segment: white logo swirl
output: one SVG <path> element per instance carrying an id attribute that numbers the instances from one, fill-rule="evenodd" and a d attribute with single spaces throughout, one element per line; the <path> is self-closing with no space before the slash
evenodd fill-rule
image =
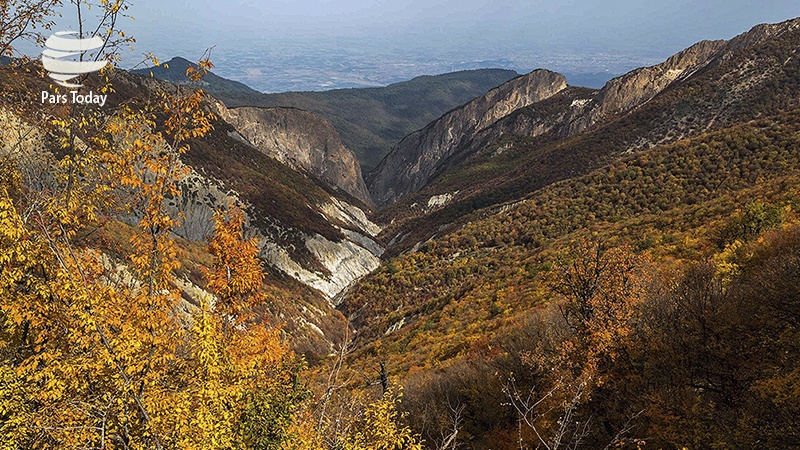
<path id="1" fill-rule="evenodd" d="M 42 60 L 44 68 L 49 72 L 49 76 L 59 85 L 69 88 L 81 88 L 81 84 L 67 83 L 71 80 L 83 74 L 99 71 L 108 64 L 108 61 L 75 61 L 62 59 L 85 54 L 89 51 L 99 49 L 104 45 L 104 41 L 99 37 L 95 37 L 88 39 L 73 39 L 65 36 L 77 36 L 78 32 L 70 31 L 64 31 L 56 33 L 45 41 L 45 49 L 42 53 Z"/>

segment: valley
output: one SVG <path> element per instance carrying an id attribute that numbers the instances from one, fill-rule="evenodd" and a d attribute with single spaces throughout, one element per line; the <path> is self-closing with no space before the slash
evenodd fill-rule
<path id="1" fill-rule="evenodd" d="M 0 302 L 3 370 L 0 380 L 0 431 L 17 425 L 6 412 L 16 408 L 49 428 L 35 404 L 70 405 L 70 388 L 98 406 L 97 385 L 110 372 L 121 403 L 162 413 L 163 424 L 134 418 L 145 443 L 159 434 L 179 448 L 161 400 L 143 401 L 137 396 L 188 393 L 172 399 L 187 410 L 227 399 L 207 417 L 277 431 L 260 435 L 270 446 L 230 444 L 227 448 L 468 449 L 559 448 L 794 448 L 800 444 L 798 397 L 800 342 L 800 19 L 758 26 L 729 40 L 701 41 L 658 64 L 615 77 L 600 88 L 573 86 L 564 75 L 543 68 L 521 75 L 509 70 L 485 69 L 422 77 L 380 88 L 264 94 L 213 74 L 210 62 L 173 59 L 168 65 L 131 72 L 113 70 L 87 76 L 86 90 L 108 94 L 103 104 L 21 103 L 15 100 L 49 88 L 37 63 L 20 59 L 0 68 L 0 145 Z M 32 402 L 6 388 L 41 376 L 47 388 Z M 222 384 L 234 378 L 245 394 L 208 394 L 201 380 Z M 60 388 L 58 366 L 77 367 L 76 386 Z M 228 417 L 224 409 L 247 401 L 241 420 Z M 372 419 L 397 442 L 384 444 Z M 63 429 L 44 440 L 61 443 Z M 33 431 L 17 441 L 41 439 Z M 153 358 L 170 369 L 161 375 Z M 237 338 L 251 347 L 236 351 Z"/>

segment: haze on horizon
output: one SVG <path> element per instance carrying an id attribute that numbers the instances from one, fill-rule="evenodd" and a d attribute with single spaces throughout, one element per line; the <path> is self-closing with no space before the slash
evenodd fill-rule
<path id="1" fill-rule="evenodd" d="M 783 21 L 800 15 L 800 8 L 796 1 L 694 0 L 647 2 L 628 0 L 565 0 L 561 1 L 521 0 L 484 1 L 476 0 L 270 0 L 178 0 L 166 2 L 157 0 L 134 0 L 131 13 L 137 18 L 132 28 L 143 31 L 170 28 L 182 33 L 191 33 L 195 39 L 212 41 L 223 34 L 239 38 L 259 36 L 334 37 L 388 37 L 400 40 L 434 38 L 430 45 L 451 35 L 453 41 L 466 38 L 502 42 L 526 43 L 538 47 L 552 46 L 563 50 L 600 49 L 612 52 L 645 50 L 668 51 L 683 48 L 699 40 L 729 38 L 758 23 Z"/>
<path id="2" fill-rule="evenodd" d="M 491 66 L 525 71 L 540 67 L 563 72 L 581 73 L 600 72 L 619 73 L 656 62 L 703 39 L 729 39 L 759 23 L 783 21 L 800 15 L 796 0 L 754 2 L 742 0 L 687 0 L 647 2 L 628 0 L 564 0 L 559 2 L 536 0 L 481 1 L 477 0 L 203 0 L 133 0 L 129 13 L 136 18 L 120 25 L 138 40 L 134 52 L 123 55 L 128 67 L 149 51 L 164 59 L 179 55 L 193 60 L 213 45 L 218 74 L 246 82 L 261 90 L 310 89 L 332 87 L 381 85 L 422 74 Z M 296 79 L 297 85 L 273 85 L 276 77 Z"/>

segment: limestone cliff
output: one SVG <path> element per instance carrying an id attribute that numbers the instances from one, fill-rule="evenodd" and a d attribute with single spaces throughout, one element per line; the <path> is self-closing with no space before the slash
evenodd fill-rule
<path id="1" fill-rule="evenodd" d="M 437 162 L 437 173 L 417 192 L 382 210 L 375 219 L 387 226 L 383 240 L 389 243 L 387 250 L 389 256 L 415 247 L 450 225 L 457 226 L 460 218 L 477 210 L 513 202 L 548 185 L 577 176 L 631 154 L 753 120 L 772 116 L 778 111 L 800 107 L 799 79 L 800 18 L 773 25 L 760 25 L 728 41 L 702 41 L 654 66 L 638 69 L 610 81 L 600 90 L 569 86 L 551 97 L 519 109 L 465 140 L 447 160 Z"/>
<path id="2" fill-rule="evenodd" d="M 588 100 L 588 104 L 569 119 L 566 134 L 575 134 L 583 131 L 600 121 L 612 115 L 630 111 L 652 99 L 666 88 L 677 80 L 686 78 L 709 63 L 713 55 L 726 45 L 726 41 L 702 41 L 672 56 L 662 63 L 649 67 L 637 69 L 610 81 L 602 88 L 596 96 Z"/>
<path id="3" fill-rule="evenodd" d="M 562 75 L 545 70 L 537 70 L 527 75 L 516 78 L 494 89 L 488 93 L 445 115 L 425 128 L 404 138 L 368 177 L 368 184 L 373 201 L 379 205 L 386 205 L 407 194 L 415 192 L 425 185 L 437 172 L 440 164 L 449 157 L 475 134 L 518 109 L 543 100 L 556 94 L 567 86 L 566 78 Z"/>
<path id="4" fill-rule="evenodd" d="M 236 128 L 239 134 L 262 152 L 296 169 L 310 174 L 329 184 L 331 187 L 338 188 L 367 204 L 371 203 L 362 175 L 360 166 L 354 154 L 342 144 L 339 135 L 328 120 L 314 113 L 291 108 L 260 108 L 250 107 L 228 108 L 215 101 L 214 108 L 221 118 Z"/>
<path id="5" fill-rule="evenodd" d="M 750 47 L 800 27 L 800 21 L 792 20 L 780 24 L 759 26 L 729 41 L 702 41 L 676 54 L 659 64 L 634 70 L 610 81 L 600 90 L 576 88 L 567 89 L 566 82 L 561 75 L 541 70 L 511 81 L 439 119 L 422 130 L 404 138 L 374 171 L 366 176 L 372 199 L 379 205 L 385 206 L 409 194 L 419 191 L 435 177 L 483 150 L 506 135 L 533 137 L 549 134 L 553 139 L 561 139 L 578 134 L 638 109 L 672 86 L 683 82 L 713 63 L 719 64 L 733 51 Z M 671 123 L 652 132 L 650 136 L 632 144 L 632 148 L 645 147 L 688 136 L 683 130 L 686 126 L 686 113 L 668 119 Z M 731 90 L 720 95 L 731 97 L 736 93 L 738 85 L 747 84 L 742 90 L 759 81 L 736 72 L 736 79 L 730 81 Z M 725 115 L 724 111 L 707 111 L 696 114 L 692 111 L 693 116 L 701 116 L 697 123 L 709 123 L 718 116 Z"/>
<path id="6" fill-rule="evenodd" d="M 548 131 L 556 131 L 557 137 L 562 138 L 580 133 L 605 120 L 634 110 L 644 105 L 671 86 L 687 81 L 710 65 L 727 63 L 742 59 L 741 55 L 734 56 L 734 52 L 741 52 L 784 34 L 800 29 L 800 18 L 776 24 L 762 24 L 730 40 L 702 41 L 670 57 L 661 64 L 637 69 L 611 80 L 599 91 L 584 90 L 580 96 L 576 89 L 569 92 L 571 102 L 560 111 L 554 111 L 545 103 L 530 106 L 528 113 L 511 116 L 497 123 L 490 132 L 496 140 L 503 134 L 510 134 L 533 137 Z M 753 69 L 764 63 L 757 61 L 744 61 L 722 74 L 727 89 L 720 93 L 717 105 L 711 105 L 703 111 L 686 111 L 702 122 L 708 122 L 725 111 L 711 111 L 735 102 L 738 91 L 748 90 L 762 81 L 769 74 Z M 680 129 L 680 123 L 669 124 Z M 673 133 L 678 137 L 687 137 L 680 133 Z M 486 138 L 472 144 L 480 142 L 485 144 Z"/>
<path id="7" fill-rule="evenodd" d="M 660 64 L 635 70 L 611 80 L 600 90 L 571 87 L 550 98 L 521 109 L 501 120 L 469 142 L 469 147 L 461 150 L 465 153 L 470 154 L 478 151 L 483 147 L 507 134 L 530 137 L 535 137 L 552 131 L 557 138 L 564 138 L 578 134 L 611 117 L 631 111 L 648 102 L 676 81 L 687 78 L 710 62 L 714 56 L 726 45 L 726 41 L 702 41 L 672 56 Z"/>

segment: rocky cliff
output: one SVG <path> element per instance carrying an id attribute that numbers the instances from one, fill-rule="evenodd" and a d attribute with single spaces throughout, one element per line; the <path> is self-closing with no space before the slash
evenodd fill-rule
<path id="1" fill-rule="evenodd" d="M 702 41 L 654 66 L 638 69 L 612 80 L 602 90 L 568 87 L 541 101 L 522 107 L 466 139 L 452 138 L 462 142 L 446 159 L 437 162 L 436 172 L 422 188 L 380 211 L 375 220 L 387 225 L 381 240 L 389 243 L 388 254 L 403 252 L 457 224 L 460 218 L 482 208 L 513 201 L 555 182 L 574 177 L 624 156 L 736 124 L 773 115 L 776 110 L 788 110 L 800 104 L 800 59 L 796 55 L 800 42 L 800 18 L 778 24 L 758 26 L 728 41 Z"/>
<path id="2" fill-rule="evenodd" d="M 213 231 L 212 214 L 235 203 L 246 212 L 246 235 L 257 239 L 265 273 L 265 287 L 270 301 L 264 304 L 275 320 L 285 324 L 298 351 L 324 355 L 339 338 L 345 321 L 333 307 L 339 295 L 356 281 L 378 267 L 383 249 L 373 238 L 382 230 L 368 219 L 363 203 L 344 190 L 331 188 L 322 180 L 324 173 L 315 176 L 312 165 L 318 163 L 329 173 L 335 173 L 337 161 L 348 161 L 348 154 L 328 125 L 314 116 L 303 122 L 304 114 L 295 111 L 285 117 L 285 133 L 306 127 L 307 141 L 297 138 L 308 153 L 290 160 L 287 154 L 272 154 L 255 147 L 230 124 L 219 117 L 212 119 L 213 128 L 205 136 L 188 138 L 189 149 L 182 155 L 181 163 L 187 174 L 179 181 L 180 195 L 168 197 L 165 205 L 177 222 L 174 232 L 180 247 L 187 249 L 181 270 L 176 275 L 184 302 L 183 309 L 189 310 L 203 292 L 204 282 L 200 268 L 213 261 L 206 252 L 204 243 Z M 48 105 L 34 104 L 28 112 L 0 110 L 0 160 L 10 158 L 24 174 L 26 186 L 42 191 L 55 190 L 59 181 L 53 171 L 59 164 L 47 123 L 37 119 L 41 116 L 49 117 Z M 152 97 L 157 90 L 174 91 L 174 87 L 159 80 L 115 71 L 112 80 L 115 94 L 103 113 L 117 114 L 117 106 Z M 115 248 L 122 246 L 132 225 L 137 225 L 141 211 L 116 212 L 104 222 L 110 229 L 97 245 L 111 267 L 117 267 L 124 273 L 126 262 L 115 255 Z M 27 71 L 23 82 L 12 87 L 43 82 L 36 71 Z M 367 192 L 357 170 L 353 179 L 360 183 L 362 195 Z M 0 73 L 0 88 L 6 89 L 9 78 Z M 353 168 L 359 169 L 354 159 L 350 159 Z M 115 141 L 120 142 L 128 137 L 118 136 Z M 309 166 L 305 171 L 298 160 Z M 319 155 L 309 155 L 320 148 Z M 319 131 L 313 127 L 321 122 Z"/>
<path id="3" fill-rule="evenodd" d="M 291 108 L 259 108 L 251 107 L 227 108 L 218 102 L 214 102 L 214 109 L 221 118 L 235 127 L 239 134 L 262 152 L 296 169 L 310 174 L 370 205 L 372 203 L 362 176 L 360 166 L 354 154 L 342 144 L 339 135 L 328 120 L 314 113 Z"/>
<path id="4" fill-rule="evenodd" d="M 353 156 L 344 147 L 336 146 L 335 134 L 327 122 L 314 115 L 297 110 L 247 108 L 228 110 L 215 103 L 219 118 L 214 124 L 214 128 L 205 138 L 194 141 L 185 157 L 186 164 L 192 168 L 192 173 L 183 181 L 182 194 L 175 204 L 176 211 L 186 218 L 178 232 L 189 240 L 204 240 L 208 231 L 208 218 L 216 207 L 233 201 L 244 206 L 248 216 L 248 233 L 259 240 L 260 255 L 269 265 L 292 278 L 318 291 L 331 301 L 354 282 L 378 267 L 383 250 L 373 239 L 382 229 L 371 222 L 362 208 L 352 197 L 323 188 L 318 184 L 323 175 L 333 173 L 336 167 L 336 158 L 325 156 L 323 142 L 328 139 L 327 147 L 333 154 L 347 158 Z M 303 175 L 315 171 L 313 164 L 318 164 L 325 169 L 317 178 Z M 351 159 L 357 180 L 361 180 L 355 160 Z M 315 124 L 322 127 L 317 137 Z M 226 118 L 239 125 L 236 129 Z M 250 139 L 245 138 L 238 130 L 242 130 Z"/>
<path id="5" fill-rule="evenodd" d="M 717 93 L 715 98 L 695 93 L 690 100 L 682 100 L 671 105 L 672 109 L 660 112 L 662 120 L 653 122 L 646 133 L 630 133 L 639 135 L 628 144 L 630 151 L 689 137 L 700 131 L 721 125 L 727 116 L 737 116 L 728 106 L 735 105 L 740 109 L 747 109 L 746 96 L 767 86 L 765 82 L 777 75 L 777 68 L 760 59 L 748 58 L 747 52 L 760 44 L 778 39 L 800 28 L 800 20 L 796 19 L 777 24 L 759 25 L 731 40 L 702 41 L 672 56 L 660 64 L 635 70 L 610 81 L 600 90 L 567 88 L 560 75 L 540 70 L 507 83 L 484 96 L 442 117 L 425 128 L 404 138 L 374 171 L 366 176 L 372 199 L 381 206 L 386 206 L 409 194 L 420 191 L 437 176 L 490 148 L 506 136 L 533 138 L 546 135 L 550 141 L 568 138 L 621 118 L 638 110 L 669 90 L 687 89 L 690 83 L 713 84 Z M 721 74 L 716 80 L 705 75 L 711 71 Z M 421 199 L 413 198 L 410 202 L 420 204 Z M 448 193 L 439 191 L 430 193 L 436 195 Z"/>
<path id="6" fill-rule="evenodd" d="M 471 139 L 466 146 L 458 151 L 467 157 L 506 135 L 534 137 L 553 132 L 554 138 L 561 139 L 578 134 L 603 121 L 636 109 L 651 100 L 675 82 L 687 78 L 708 64 L 719 51 L 726 47 L 727 41 L 702 41 L 672 56 L 660 64 L 635 70 L 611 80 L 600 90 L 570 87 L 549 98 L 518 110 L 500 120 Z"/>
<path id="7" fill-rule="evenodd" d="M 452 111 L 423 129 L 404 138 L 368 177 L 368 184 L 373 201 L 379 205 L 386 205 L 407 194 L 415 192 L 425 185 L 437 172 L 441 163 L 451 156 L 455 151 L 475 134 L 516 110 L 551 97 L 567 86 L 566 78 L 562 75 L 545 70 L 537 70 L 529 74 L 516 78 L 459 108 Z"/>

